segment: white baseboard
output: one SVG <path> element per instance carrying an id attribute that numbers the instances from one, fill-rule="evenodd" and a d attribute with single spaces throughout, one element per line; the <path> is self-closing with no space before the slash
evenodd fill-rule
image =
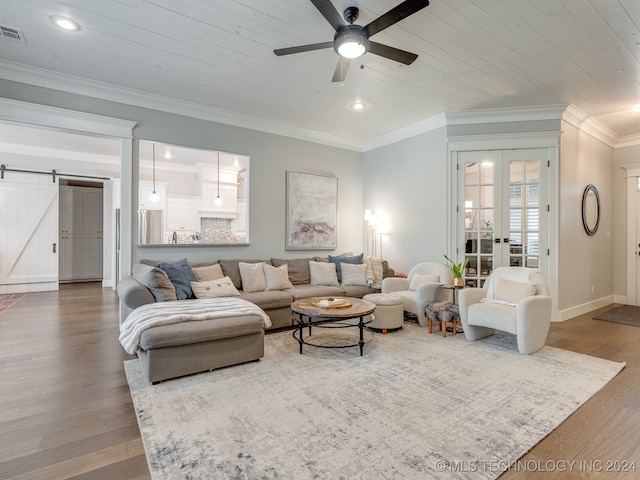
<path id="1" fill-rule="evenodd" d="M 626 295 L 614 295 L 614 303 L 619 304 L 627 305 L 628 304 Z"/>
<path id="2" fill-rule="evenodd" d="M 59 285 L 57 281 L 52 282 L 23 283 L 21 283 L 0 285 L 0 294 L 22 293 L 26 293 L 48 291 L 56 291 L 59 289 Z"/>
<path id="3" fill-rule="evenodd" d="M 558 320 L 560 322 L 579 316 L 614 303 L 618 303 L 614 295 L 610 295 L 590 302 L 565 309 L 559 311 Z"/>

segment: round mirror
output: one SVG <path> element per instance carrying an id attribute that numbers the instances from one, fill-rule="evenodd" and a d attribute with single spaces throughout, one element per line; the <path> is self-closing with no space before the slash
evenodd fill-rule
<path id="1" fill-rule="evenodd" d="M 584 191 L 582 199 L 582 219 L 584 228 L 587 234 L 591 236 L 595 234 L 598 228 L 600 219 L 600 200 L 598 192 L 594 185 L 588 185 Z"/>

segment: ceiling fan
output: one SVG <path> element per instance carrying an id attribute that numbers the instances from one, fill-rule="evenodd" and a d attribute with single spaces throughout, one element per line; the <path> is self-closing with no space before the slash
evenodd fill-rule
<path id="1" fill-rule="evenodd" d="M 352 59 L 357 58 L 368 52 L 408 65 L 412 63 L 417 59 L 418 55 L 369 40 L 370 37 L 409 16 L 428 6 L 429 0 L 406 0 L 371 22 L 365 26 L 353 25 L 359 15 L 359 8 L 350 6 L 343 11 L 344 20 L 329 0 L 310 0 L 336 31 L 333 41 L 279 49 L 274 50 L 275 54 L 279 56 L 299 53 L 333 47 L 340 57 L 331 82 L 342 82 L 345 78 Z"/>

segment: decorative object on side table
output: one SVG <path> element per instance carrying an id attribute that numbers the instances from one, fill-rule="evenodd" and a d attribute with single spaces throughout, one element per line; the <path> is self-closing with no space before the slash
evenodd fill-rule
<path id="1" fill-rule="evenodd" d="M 447 261 L 452 265 L 450 266 L 453 276 L 453 285 L 460 287 L 464 285 L 463 272 L 469 261 L 469 257 L 465 257 L 464 262 L 456 263 L 452 260 L 445 254 L 444 256 Z"/>

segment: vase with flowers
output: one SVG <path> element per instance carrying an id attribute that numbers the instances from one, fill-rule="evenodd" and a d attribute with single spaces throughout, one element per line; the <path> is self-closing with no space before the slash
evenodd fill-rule
<path id="1" fill-rule="evenodd" d="M 457 263 L 452 260 L 445 254 L 444 256 L 447 261 L 450 262 L 450 266 L 453 276 L 453 285 L 459 287 L 464 286 L 464 282 L 463 275 L 465 269 L 469 261 L 469 257 L 465 257 L 464 262 Z"/>

